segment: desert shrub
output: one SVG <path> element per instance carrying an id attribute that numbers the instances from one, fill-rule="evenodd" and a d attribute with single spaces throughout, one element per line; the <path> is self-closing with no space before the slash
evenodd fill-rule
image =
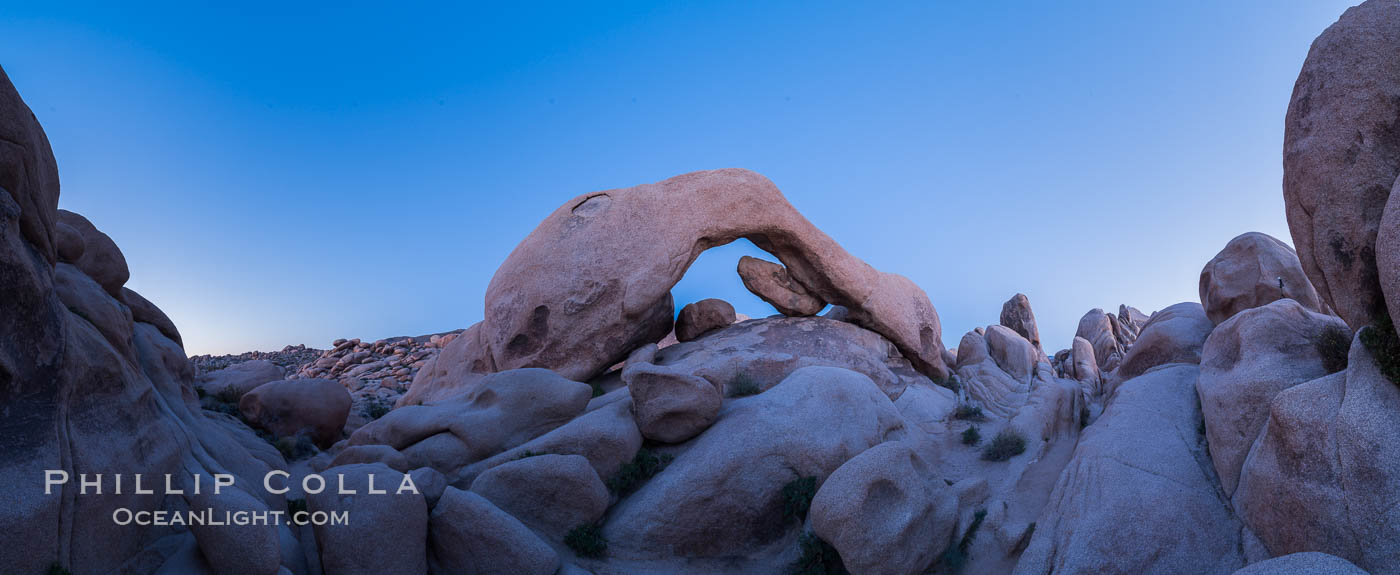
<path id="1" fill-rule="evenodd" d="M 1081 405 L 1079 416 L 1079 422 L 1081 429 L 1085 429 L 1090 422 L 1091 414 L 1088 404 Z"/>
<path id="2" fill-rule="evenodd" d="M 312 441 L 304 435 L 299 435 L 282 437 L 276 439 L 273 444 L 283 456 L 287 460 L 289 461 L 316 454 L 317 449 Z"/>
<path id="3" fill-rule="evenodd" d="M 230 386 L 220 389 L 213 397 L 220 402 L 230 404 L 236 406 L 239 402 L 242 396 L 236 388 Z"/>
<path id="4" fill-rule="evenodd" d="M 602 535 L 602 527 L 597 524 L 585 524 L 574 528 L 565 535 L 564 543 L 580 557 L 599 558 L 606 554 L 608 542 Z"/>
<path id="5" fill-rule="evenodd" d="M 517 460 L 516 461 L 536 456 L 547 455 L 543 452 L 537 452 L 529 450 L 524 450 L 516 456 L 513 460 Z"/>
<path id="6" fill-rule="evenodd" d="M 1400 338 L 1397 334 L 1392 319 L 1389 315 L 1382 313 L 1374 324 L 1363 329 L 1359 336 L 1360 341 L 1364 344 L 1376 362 L 1382 373 L 1393 383 L 1400 383 Z"/>
<path id="7" fill-rule="evenodd" d="M 784 503 L 784 517 L 790 519 L 794 518 L 800 521 L 805 520 L 817 490 L 816 477 L 812 476 L 796 478 L 784 485 L 782 492 Z"/>
<path id="8" fill-rule="evenodd" d="M 600 384 L 594 383 L 590 383 L 591 391 L 591 397 L 595 398 L 601 396 L 605 394 L 605 392 Z"/>
<path id="9" fill-rule="evenodd" d="M 759 384 L 746 374 L 738 374 L 726 387 L 728 397 L 735 398 L 756 395 L 762 391 Z"/>
<path id="10" fill-rule="evenodd" d="M 620 497 L 625 496 L 633 492 L 651 478 L 661 471 L 672 461 L 673 457 L 669 454 L 662 454 L 658 455 L 645 447 L 640 449 L 631 461 L 623 465 L 618 474 L 607 482 L 609 489 Z"/>
<path id="11" fill-rule="evenodd" d="M 962 388 L 961 382 L 958 376 L 954 374 L 950 374 L 941 384 L 944 387 L 956 393 L 960 392 Z"/>
<path id="12" fill-rule="evenodd" d="M 1341 371 L 1347 368 L 1349 351 L 1351 340 L 1350 336 L 1346 329 L 1337 325 L 1333 324 L 1327 326 L 1314 342 L 1315 348 L 1323 362 L 1325 368 L 1329 374 Z"/>
<path id="13" fill-rule="evenodd" d="M 981 439 L 980 430 L 977 425 L 973 425 L 964 430 L 961 435 L 961 440 L 964 445 L 977 445 Z"/>
<path id="14" fill-rule="evenodd" d="M 392 410 L 392 406 L 386 401 L 379 398 L 375 398 L 366 403 L 363 411 L 366 417 L 371 420 L 376 420 L 381 418 Z"/>
<path id="15" fill-rule="evenodd" d="M 975 537 L 977 531 L 984 520 L 987 513 L 986 509 L 979 509 L 974 514 L 974 518 L 967 531 L 959 541 L 949 546 L 942 555 L 942 562 L 947 569 L 954 573 L 960 572 L 969 558 L 967 552 Z"/>
<path id="16" fill-rule="evenodd" d="M 48 570 L 48 575 L 72 575 L 71 571 L 64 567 L 58 562 L 53 562 L 50 566 Z"/>
<path id="17" fill-rule="evenodd" d="M 1008 428 L 998 433 L 982 452 L 982 459 L 996 462 L 1005 461 L 1025 451 L 1026 442 L 1023 436 L 1015 430 Z"/>
<path id="18" fill-rule="evenodd" d="M 796 575 L 844 575 L 848 573 L 843 564 L 835 548 L 808 530 L 799 537 L 799 558 L 789 566 L 789 573 Z"/>
<path id="19" fill-rule="evenodd" d="M 954 411 L 953 417 L 957 419 L 975 421 L 980 421 L 985 420 L 985 416 L 980 406 L 967 403 L 960 403 Z"/>

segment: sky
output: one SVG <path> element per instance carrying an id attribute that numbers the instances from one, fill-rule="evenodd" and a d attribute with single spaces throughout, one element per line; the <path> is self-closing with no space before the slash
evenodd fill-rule
<path id="1" fill-rule="evenodd" d="M 926 291 L 942 318 L 944 343 L 952 348 L 967 330 L 997 322 L 1001 304 L 1019 291 L 1030 298 L 1047 352 L 1067 347 L 1084 312 L 1126 303 L 1149 313 L 1180 301 L 1196 301 L 1201 267 L 1235 235 L 1257 230 L 1290 242 L 1281 191 L 1283 120 L 1293 84 L 1312 41 L 1350 2 L 1308 1 L 826 3 L 822 2 L 488 3 L 447 8 L 406 3 L 81 3 L 0 1 L 0 64 L 43 124 L 60 165 L 61 207 L 84 214 L 119 244 L 131 269 L 130 286 L 160 306 L 178 325 L 190 355 L 278 349 L 292 343 L 324 348 L 334 339 L 428 334 L 465 327 L 481 319 L 486 285 L 509 251 L 555 208 L 580 193 L 654 182 L 691 171 L 739 166 L 767 175 L 808 219 L 874 268 L 906 275 Z M 734 270 L 739 256 L 763 254 L 744 240 L 704 253 L 673 292 L 677 305 L 716 296 L 755 318 L 776 312 L 744 289 Z"/>

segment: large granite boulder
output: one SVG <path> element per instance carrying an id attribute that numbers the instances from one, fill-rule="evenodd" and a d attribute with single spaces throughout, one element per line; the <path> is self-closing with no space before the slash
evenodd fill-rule
<path id="1" fill-rule="evenodd" d="M 286 464 L 262 441 L 262 459 L 244 443 L 251 434 L 242 424 L 226 425 L 200 409 L 193 384 L 194 374 L 179 345 L 145 323 L 134 322 L 119 299 L 124 267 L 115 246 L 88 242 L 66 272 L 62 294 L 57 285 L 55 225 L 58 220 L 58 178 L 48 140 L 4 73 L 0 72 L 0 221 L 0 403 L 6 412 L 0 423 L 0 503 L 0 561 L 7 573 L 43 573 L 55 566 L 77 573 L 180 571 L 180 566 L 198 565 L 215 573 L 239 572 L 271 575 L 279 569 L 277 542 L 289 534 L 282 528 L 262 526 L 235 533 L 225 529 L 182 530 L 160 525 L 118 525 L 112 520 L 115 508 L 170 512 L 191 508 L 186 496 L 115 491 L 110 480 L 101 494 L 78 495 L 80 477 L 144 474 L 147 478 L 171 475 L 173 487 L 190 493 L 194 477 L 202 477 L 206 490 L 216 472 L 234 475 L 237 483 L 217 500 L 195 500 L 195 504 L 237 512 L 263 513 L 285 507 L 285 498 L 255 488 L 274 464 Z M 65 472 L 70 480 L 45 493 L 46 469 Z M 96 257 L 104 266 L 84 268 L 83 260 Z M 232 563 L 230 549 L 250 548 Z M 297 565 L 283 556 L 282 566 Z M 77 256 L 70 244 L 66 256 Z"/>
<path id="2" fill-rule="evenodd" d="M 278 437 L 305 435 L 321 448 L 327 448 L 341 439 L 351 405 L 350 393 L 339 382 L 321 379 L 298 379 L 267 382 L 243 395 L 238 404 L 239 411 L 251 425 L 268 431 Z"/>
<path id="3" fill-rule="evenodd" d="M 1233 499 L 1235 509 L 1273 555 L 1317 550 L 1344 558 L 1373 573 L 1395 573 L 1400 565 L 1400 388 L 1385 377 L 1359 336 L 1352 341 L 1347 369 L 1277 392 L 1269 406 L 1269 416 L 1257 444 L 1246 458 Z"/>
<path id="4" fill-rule="evenodd" d="M 690 439 L 711 425 L 718 416 L 723 398 L 720 385 L 684 370 L 673 367 L 656 365 L 657 345 L 649 344 L 640 348 L 629 357 L 621 375 L 631 395 L 639 430 L 646 439 L 669 443 L 677 443 Z"/>
<path id="5" fill-rule="evenodd" d="M 908 385 L 931 383 L 929 379 L 917 371 L 892 343 L 875 332 L 847 323 L 819 317 L 807 318 L 772 317 L 741 322 L 711 333 L 700 339 L 668 346 L 659 350 L 651 361 L 674 372 L 703 378 L 733 394 L 737 385 L 753 385 L 759 390 L 770 388 L 802 367 L 813 366 L 841 367 L 868 375 L 891 399 L 897 399 Z"/>
<path id="6" fill-rule="evenodd" d="M 958 502 L 953 490 L 933 474 L 931 467 L 905 443 L 894 441 L 874 446 L 835 469 L 811 501 L 810 517 L 813 533 L 836 548 L 845 567 L 856 573 L 900 575 L 916 575 L 925 571 L 942 550 L 936 543 L 949 540 L 957 520 Z"/>
<path id="7" fill-rule="evenodd" d="M 1366 571 L 1343 559 L 1323 553 L 1313 552 L 1301 552 L 1282 556 L 1252 564 L 1231 574 L 1234 575 L 1368 575 Z"/>
<path id="8" fill-rule="evenodd" d="M 60 187 L 57 166 L 47 136 L 31 110 L 19 96 L 7 75 L 0 69 L 0 140 L 7 144 L 0 147 L 0 188 L 7 192 L 13 205 L 18 228 L 16 238 L 32 246 L 38 256 L 50 266 L 57 262 L 55 231 L 57 224 Z"/>
<path id="9" fill-rule="evenodd" d="M 1093 346 L 1094 354 L 1102 371 L 1112 371 L 1117 367 L 1122 358 L 1123 352 L 1122 346 L 1114 330 L 1114 320 L 1100 308 L 1095 308 L 1083 315 L 1078 324 L 1075 336 L 1086 340 Z"/>
<path id="10" fill-rule="evenodd" d="M 1203 306 L 1195 302 L 1182 302 L 1168 307 L 1153 314 L 1150 320 L 1143 327 L 1131 349 L 1124 355 L 1120 364 L 1113 374 L 1113 381 L 1120 382 L 1134 378 L 1157 366 L 1172 363 L 1199 363 L 1201 350 L 1214 325 L 1205 314 Z"/>
<path id="11" fill-rule="evenodd" d="M 406 457 L 401 464 L 409 469 L 431 467 L 451 477 L 463 467 L 535 438 L 568 422 L 584 412 L 593 390 L 586 384 L 568 380 L 548 370 L 528 368 L 494 373 L 482 379 L 458 396 L 429 405 L 416 405 L 397 408 L 354 432 L 348 440 L 349 447 L 337 455 L 336 463 L 364 460 L 366 448 L 373 448 L 376 455 L 386 453 L 379 446 L 388 446 Z"/>
<path id="12" fill-rule="evenodd" d="M 518 520 L 477 494 L 447 487 L 432 512 L 429 544 L 432 572 L 471 575 L 551 575 L 560 569 L 560 560 L 556 552 Z"/>
<path id="13" fill-rule="evenodd" d="M 195 385 L 207 395 L 236 404 L 243 395 L 268 382 L 283 380 L 285 376 L 283 369 L 271 361 L 258 359 L 240 362 L 218 370 L 200 375 Z"/>
<path id="14" fill-rule="evenodd" d="M 471 484 L 471 490 L 534 529 L 561 538 L 572 529 L 597 522 L 609 506 L 610 494 L 587 458 L 579 455 L 546 454 L 528 456 L 494 467 L 478 476 Z"/>
<path id="15" fill-rule="evenodd" d="M 1285 120 L 1283 190 L 1288 223 L 1301 264 L 1324 302 L 1354 329 L 1370 324 L 1386 307 L 1377 260 L 1400 257 L 1389 245 L 1382 254 L 1377 235 L 1390 193 L 1400 171 L 1400 4 L 1387 0 L 1370 0 L 1348 10 L 1313 42 L 1296 82 Z"/>
<path id="16" fill-rule="evenodd" d="M 720 299 L 709 298 L 685 305 L 679 313 L 675 323 L 675 335 L 677 340 L 683 342 L 695 339 L 708 332 L 731 325 L 736 321 L 736 314 L 732 305 Z"/>
<path id="17" fill-rule="evenodd" d="M 83 239 L 84 249 L 81 256 L 73 264 L 99 284 L 113 297 L 120 297 L 121 289 L 129 278 L 130 273 L 123 254 L 112 239 L 98 229 L 86 218 L 79 214 L 65 210 L 58 210 L 58 221 L 77 231 Z"/>
<path id="18" fill-rule="evenodd" d="M 1198 366 L 1179 364 L 1160 367 L 1122 384 L 1100 419 L 1085 429 L 1071 459 L 1060 476 L 1037 522 L 1035 531 L 1014 572 L 1018 575 L 1101 573 L 1168 574 L 1182 573 L 1227 574 L 1244 566 L 1241 525 L 1220 490 L 1200 431 L 1195 385 Z"/>
<path id="19" fill-rule="evenodd" d="M 1037 349 L 1041 349 L 1041 342 L 1037 324 L 1027 296 L 1018 292 L 1011 299 L 1004 303 L 1000 315 L 1000 325 L 1010 328 L 1027 340 Z"/>
<path id="20" fill-rule="evenodd" d="M 845 462 L 874 445 L 904 436 L 904 424 L 894 405 L 868 377 L 849 370 L 827 367 L 802 367 L 779 384 L 759 395 L 726 402 L 718 421 L 679 452 L 672 463 L 614 509 L 604 526 L 604 536 L 624 553 L 654 558 L 740 556 L 771 543 L 798 527 L 784 512 L 784 486 L 795 480 L 812 476 L 818 485 Z"/>
<path id="21" fill-rule="evenodd" d="M 1200 298 L 1209 319 L 1217 325 L 1243 310 L 1259 307 L 1283 298 L 1292 299 L 1310 311 L 1323 312 L 1323 307 L 1315 289 L 1304 272 L 1296 254 L 1292 248 L 1280 241 L 1263 233 L 1249 232 L 1232 239 L 1202 270 L 1199 285 Z"/>
<path id="22" fill-rule="evenodd" d="M 748 256 L 742 256 L 738 264 L 737 271 L 745 287 L 752 293 L 771 305 L 783 315 L 791 317 L 803 317 L 815 315 L 826 307 L 827 303 L 811 293 L 799 282 L 794 279 L 782 265 Z"/>
<path id="23" fill-rule="evenodd" d="M 1203 346 L 1200 377 L 1197 384 L 1211 457 L 1226 495 L 1234 494 L 1241 467 L 1269 417 L 1269 404 L 1277 393 L 1292 386 L 1344 369 L 1350 338 L 1346 325 L 1339 318 L 1314 312 L 1291 299 L 1280 299 L 1266 305 L 1238 313 L 1215 328 Z"/>

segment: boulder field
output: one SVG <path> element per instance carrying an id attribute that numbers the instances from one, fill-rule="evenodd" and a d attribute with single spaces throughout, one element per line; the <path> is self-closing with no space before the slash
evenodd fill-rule
<path id="1" fill-rule="evenodd" d="M 81 214 L 59 209 L 58 169 L 44 131 L 1 70 L 0 86 L 0 456 L 0 573 L 418 574 L 837 573 L 874 574 L 1400 574 L 1400 338 L 1391 319 L 1400 308 L 1400 200 L 1390 201 L 1400 175 L 1400 2 L 1370 0 L 1348 11 L 1316 39 L 1302 67 L 1285 120 L 1283 198 L 1294 246 L 1256 232 L 1240 234 L 1202 266 L 1198 299 L 1146 313 L 1128 305 L 1086 311 L 1062 351 L 1048 352 L 1028 295 L 1017 293 L 948 349 L 933 302 L 908 278 L 874 269 L 810 223 L 761 174 L 735 169 L 688 173 L 653 184 L 582 194 L 556 208 L 506 259 L 487 286 L 484 318 L 460 331 L 218 357 L 187 357 L 178 328 L 155 304 L 126 286 L 131 271 L 115 240 Z M 773 256 L 735 261 L 737 276 L 776 313 L 751 320 L 718 298 L 676 303 L 670 292 L 702 251 L 742 238 Z M 281 516 L 271 523 L 120 523 L 121 509 L 173 516 Z M 117 487 L 137 474 L 161 482 L 154 491 Z M 347 522 L 295 520 L 341 515 Z"/>

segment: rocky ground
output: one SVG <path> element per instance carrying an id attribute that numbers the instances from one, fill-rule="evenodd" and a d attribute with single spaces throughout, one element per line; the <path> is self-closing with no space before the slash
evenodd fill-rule
<path id="1" fill-rule="evenodd" d="M 219 357 L 186 357 L 177 327 L 153 304 L 125 286 L 130 272 L 116 243 L 80 214 L 58 210 L 57 167 L 38 121 L 0 73 L 0 245 L 0 481 L 0 564 L 6 573 L 595 573 L 1089 574 L 1106 573 L 1309 574 L 1400 573 L 1400 337 L 1391 318 L 1400 308 L 1400 138 L 1400 2 L 1372 0 L 1350 10 L 1316 40 L 1304 64 L 1286 118 L 1284 198 L 1296 250 L 1264 233 L 1242 233 L 1202 266 L 1198 298 L 1146 314 L 1128 305 L 1086 311 L 1067 350 L 1045 351 L 1029 297 L 1018 293 L 950 348 L 928 295 L 906 278 L 874 269 L 809 223 L 765 177 L 742 169 L 697 172 L 642 186 L 586 194 L 566 201 L 520 243 L 487 285 L 483 319 L 458 332 Z M 702 250 L 744 237 L 774 257 L 735 262 L 742 283 L 778 313 L 751 320 L 716 298 L 686 303 L 677 311 L 670 291 Z M 348 513 L 349 524 L 115 525 L 113 509 L 180 511 Z M 49 469 L 80 476 L 131 474 L 171 478 L 166 491 L 84 491 L 76 480 L 44 492 Z M 237 480 L 223 490 L 194 489 L 217 473 Z M 289 492 L 267 490 L 263 479 L 286 473 Z M 318 476 L 339 489 L 311 489 Z"/>

